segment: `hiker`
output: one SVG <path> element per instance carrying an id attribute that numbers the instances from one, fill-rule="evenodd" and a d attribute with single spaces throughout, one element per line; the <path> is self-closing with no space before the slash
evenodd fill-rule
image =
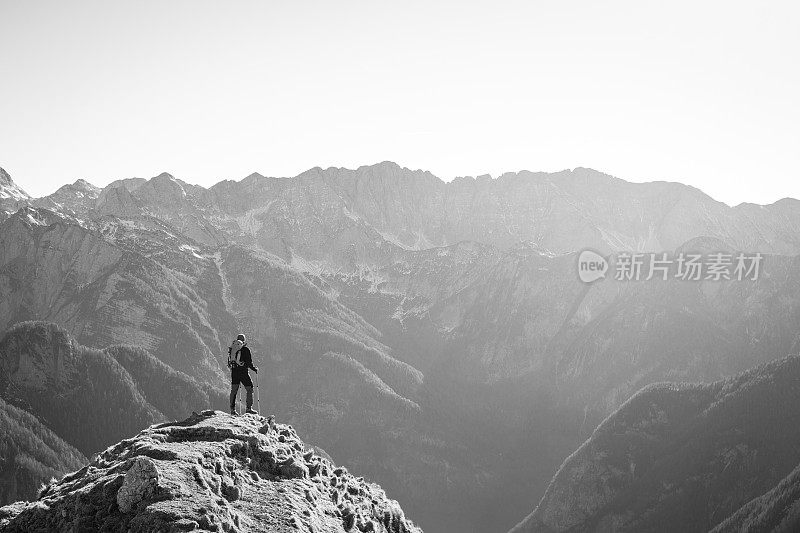
<path id="1" fill-rule="evenodd" d="M 252 356 L 250 350 L 246 345 L 246 336 L 240 333 L 234 341 L 228 351 L 228 365 L 231 369 L 230 413 L 234 415 L 238 414 L 235 408 L 235 404 L 238 391 L 240 384 L 243 384 L 246 390 L 246 413 L 251 414 L 257 414 L 257 411 L 252 409 L 253 401 L 253 384 L 248 372 L 248 368 L 257 373 L 258 369 L 252 364 Z"/>

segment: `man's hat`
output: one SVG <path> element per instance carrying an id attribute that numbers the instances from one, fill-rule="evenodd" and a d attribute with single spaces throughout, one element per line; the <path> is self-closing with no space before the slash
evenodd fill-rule
<path id="1" fill-rule="evenodd" d="M 236 340 L 240 340 L 242 343 L 246 343 L 246 338 L 245 334 L 241 333 L 237 335 Z"/>

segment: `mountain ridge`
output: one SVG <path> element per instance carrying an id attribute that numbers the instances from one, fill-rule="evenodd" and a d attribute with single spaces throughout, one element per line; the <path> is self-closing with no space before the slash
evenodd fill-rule
<path id="1" fill-rule="evenodd" d="M 443 184 L 449 184 L 455 181 L 469 180 L 474 181 L 481 179 L 492 181 L 517 178 L 521 175 L 540 176 L 566 175 L 581 171 L 587 171 L 600 174 L 624 184 L 645 186 L 657 184 L 678 185 L 699 193 L 730 208 L 745 206 L 767 207 L 788 201 L 800 201 L 796 198 L 787 196 L 768 203 L 741 202 L 735 205 L 731 205 L 714 198 L 695 186 L 678 181 L 661 179 L 655 179 L 644 181 L 631 181 L 608 174 L 590 167 L 579 166 L 550 172 L 529 170 L 507 171 L 501 172 L 494 176 L 490 174 L 455 176 L 448 181 L 424 169 L 413 169 L 389 160 L 385 160 L 377 163 L 361 165 L 355 168 L 330 166 L 326 167 L 314 166 L 291 176 L 270 177 L 257 171 L 252 172 L 238 180 L 229 178 L 223 178 L 207 186 L 188 182 L 176 178 L 174 174 L 164 171 L 152 177 L 169 177 L 182 182 L 192 187 L 198 187 L 208 190 L 226 183 L 238 183 L 260 179 L 269 179 L 273 180 L 294 179 L 305 174 L 315 172 L 321 173 L 335 171 L 342 171 L 355 172 L 370 169 L 391 167 L 417 175 L 421 174 L 433 176 Z M 112 188 L 117 185 L 130 183 L 141 184 L 149 179 L 134 177 L 119 179 L 110 182 L 99 189 Z M 9 174 L 0 168 L 0 180 L 5 179 L 11 181 Z M 38 197 L 29 197 L 35 199 L 43 199 L 55 193 L 51 193 Z M 79 178 L 75 183 L 82 182 L 90 183 L 83 178 Z"/>
<path id="2" fill-rule="evenodd" d="M 748 503 L 766 492 L 763 500 L 778 499 L 768 491 L 787 490 L 776 487 L 800 464 L 800 447 L 798 443 L 800 356 L 793 355 L 758 366 L 734 377 L 708 384 L 653 383 L 634 395 L 597 427 L 590 437 L 562 464 L 535 510 L 510 533 L 602 530 L 627 531 L 706 531 L 736 515 L 732 520 L 741 522 L 757 504 Z M 800 524 L 795 514 L 794 527 Z M 723 529 L 730 530 L 730 521 Z"/>

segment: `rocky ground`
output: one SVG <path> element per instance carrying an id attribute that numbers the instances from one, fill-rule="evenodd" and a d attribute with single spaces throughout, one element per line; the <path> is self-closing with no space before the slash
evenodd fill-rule
<path id="1" fill-rule="evenodd" d="M 88 465 L 43 488 L 38 499 L 31 502 L 20 502 L 0 508 L 0 532 L 69 531 L 94 531 L 165 532 L 188 531 L 340 532 L 345 531 L 407 533 L 422 532 L 404 514 L 396 501 L 389 499 L 381 488 L 349 473 L 346 468 L 336 466 L 323 452 L 307 448 L 291 426 L 279 424 L 270 427 L 265 418 L 255 415 L 232 416 L 216 411 L 204 411 L 181 421 L 155 425 L 105 450 Z"/>

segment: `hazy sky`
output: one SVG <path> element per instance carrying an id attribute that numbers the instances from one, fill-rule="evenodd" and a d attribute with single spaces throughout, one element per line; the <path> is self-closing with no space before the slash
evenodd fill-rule
<path id="1" fill-rule="evenodd" d="M 68 1 L 0 1 L 0 163 L 26 191 L 38 197 L 80 177 L 99 185 L 124 177 L 151 177 L 165 170 L 189 182 L 209 185 L 223 179 L 240 179 L 253 171 L 272 176 L 293 176 L 313 166 L 358 166 L 390 159 L 406 167 L 427 169 L 446 180 L 460 175 L 497 174 L 523 169 L 553 171 L 582 165 L 634 181 L 665 179 L 692 184 L 724 202 L 770 202 L 785 196 L 800 197 L 800 39 L 798 2 L 677 1 L 665 2 L 528 1 L 514 2 L 340 2 Z"/>

